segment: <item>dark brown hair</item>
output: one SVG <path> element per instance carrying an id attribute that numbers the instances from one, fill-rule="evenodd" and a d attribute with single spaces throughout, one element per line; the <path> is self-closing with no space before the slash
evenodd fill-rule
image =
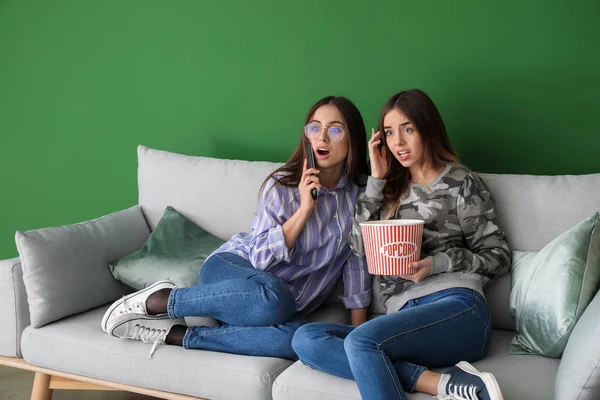
<path id="1" fill-rule="evenodd" d="M 410 89 L 395 94 L 386 102 L 382 109 L 379 120 L 378 128 L 385 140 L 387 140 L 384 130 L 384 118 L 391 111 L 395 109 L 402 111 L 416 128 L 423 144 L 423 157 L 419 161 L 421 167 L 429 162 L 433 168 L 443 167 L 451 163 L 460 163 L 459 158 L 452 146 L 448 137 L 444 123 L 440 114 L 434 103 L 429 96 L 419 89 Z M 390 218 L 395 212 L 402 198 L 406 193 L 411 178 L 409 170 L 400 164 L 390 150 L 388 146 L 384 144 L 387 153 L 388 171 L 385 177 L 387 181 L 383 191 L 384 197 L 384 205 L 389 207 L 390 212 L 385 218 Z"/>
<path id="2" fill-rule="evenodd" d="M 344 119 L 349 137 L 349 144 L 344 173 L 349 181 L 359 186 L 365 186 L 364 178 L 368 173 L 368 168 L 366 158 L 367 147 L 366 140 L 366 132 L 363 119 L 359 111 L 353 103 L 348 99 L 344 97 L 332 96 L 328 96 L 321 99 L 314 104 L 307 113 L 303 127 L 308 124 L 317 109 L 324 105 L 335 105 L 341 113 Z M 264 181 L 259 194 L 259 196 L 270 178 L 274 178 L 276 183 L 288 187 L 297 187 L 300 181 L 302 175 L 304 159 L 306 158 L 305 149 L 305 145 L 309 140 L 302 131 L 300 141 L 293 154 L 285 164 L 270 174 Z"/>

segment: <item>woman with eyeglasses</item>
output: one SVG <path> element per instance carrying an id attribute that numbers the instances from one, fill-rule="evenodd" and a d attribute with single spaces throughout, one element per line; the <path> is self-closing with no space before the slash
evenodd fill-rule
<path id="1" fill-rule="evenodd" d="M 328 96 L 315 103 L 308 112 L 300 142 L 288 161 L 268 176 L 261 188 L 258 212 L 249 233 L 236 234 L 205 261 L 199 277 L 199 285 L 189 288 L 176 288 L 171 281 L 162 281 L 115 302 L 107 311 L 102 321 L 102 329 L 112 336 L 141 340 L 155 345 L 163 343 L 191 348 L 247 355 L 298 359 L 290 343 L 294 333 L 304 322 L 303 316 L 315 310 L 331 292 L 337 280 L 343 275 L 345 291 L 341 299 L 350 312 L 352 324 L 359 325 L 366 320 L 366 308 L 371 302 L 371 280 L 364 257 L 353 254 L 348 242 L 358 195 L 364 191 L 368 172 L 366 158 L 366 132 L 361 114 L 351 101 L 343 97 Z M 209 316 L 220 322 L 217 327 L 186 327 L 182 317 Z M 309 142 L 316 159 L 316 168 L 308 168 L 306 149 Z M 317 189 L 316 200 L 312 194 L 313 189 Z"/>

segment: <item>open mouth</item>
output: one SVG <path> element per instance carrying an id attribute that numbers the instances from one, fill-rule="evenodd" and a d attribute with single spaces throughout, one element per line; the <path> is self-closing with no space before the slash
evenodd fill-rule
<path id="1" fill-rule="evenodd" d="M 330 151 L 328 149 L 324 148 L 318 148 L 317 151 L 318 154 L 322 156 L 324 156 L 330 154 Z"/>
<path id="2" fill-rule="evenodd" d="M 400 151 L 396 154 L 398 154 L 398 156 L 403 157 L 408 155 L 409 153 L 410 155 L 410 151 Z"/>

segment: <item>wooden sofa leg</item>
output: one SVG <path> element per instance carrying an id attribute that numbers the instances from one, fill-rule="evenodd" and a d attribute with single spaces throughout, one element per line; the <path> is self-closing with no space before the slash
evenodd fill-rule
<path id="1" fill-rule="evenodd" d="M 51 400 L 53 391 L 50 387 L 51 376 L 40 372 L 36 372 L 35 374 L 32 391 L 31 400 Z"/>

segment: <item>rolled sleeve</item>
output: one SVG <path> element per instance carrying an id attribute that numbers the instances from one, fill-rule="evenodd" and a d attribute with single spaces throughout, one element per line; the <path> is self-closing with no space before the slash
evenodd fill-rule
<path id="1" fill-rule="evenodd" d="M 285 238 L 283 234 L 283 229 L 282 225 L 278 225 L 269 230 L 267 235 L 268 247 L 273 254 L 273 255 L 279 262 L 284 261 L 290 261 L 290 253 L 285 242 Z"/>
<path id="2" fill-rule="evenodd" d="M 353 253 L 352 252 L 343 268 L 344 287 L 345 291 L 341 299 L 344 305 L 348 309 L 355 309 L 367 307 L 371 304 L 372 295 L 371 282 L 371 276 L 368 272 L 366 259 Z"/>
<path id="3" fill-rule="evenodd" d="M 346 296 L 341 297 L 342 302 L 347 309 L 358 309 L 368 307 L 371 303 L 372 294 L 372 290 L 368 289 L 366 292 L 356 295 L 346 297 Z"/>

